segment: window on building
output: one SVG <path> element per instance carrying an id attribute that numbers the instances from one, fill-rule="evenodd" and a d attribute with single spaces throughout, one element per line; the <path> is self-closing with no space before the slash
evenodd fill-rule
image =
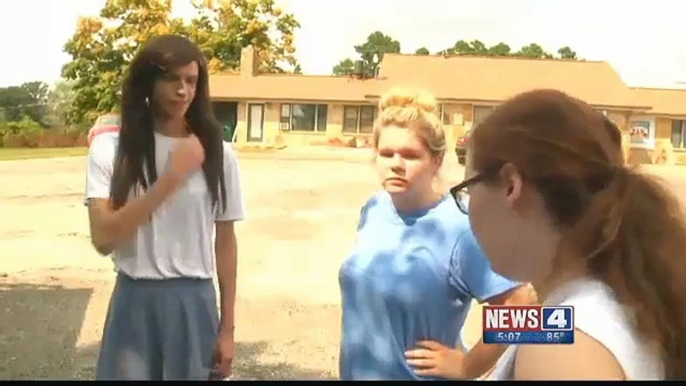
<path id="1" fill-rule="evenodd" d="M 655 130 L 655 121 L 654 117 L 645 117 L 635 116 L 631 118 L 629 126 L 631 139 L 630 143 L 632 147 L 645 148 L 651 148 L 654 146 Z"/>
<path id="2" fill-rule="evenodd" d="M 317 116 L 316 131 L 321 132 L 326 132 L 327 121 L 328 117 L 328 105 L 317 105 Z"/>
<path id="3" fill-rule="evenodd" d="M 478 106 L 474 105 L 473 108 L 473 122 L 472 127 L 476 127 L 482 122 L 495 110 L 496 106 Z"/>
<path id="4" fill-rule="evenodd" d="M 439 102 L 438 107 L 438 113 L 439 121 L 443 123 L 445 125 L 450 125 L 451 123 L 451 115 L 450 113 L 445 111 L 445 104 Z"/>
<path id="5" fill-rule="evenodd" d="M 344 109 L 343 133 L 360 134 L 367 134 L 372 133 L 374 124 L 377 114 L 377 110 L 376 106 L 345 106 Z"/>
<path id="6" fill-rule="evenodd" d="M 280 130 L 298 131 L 325 132 L 326 128 L 328 111 L 328 106 L 320 104 L 281 104 Z"/>
<path id="7" fill-rule="evenodd" d="M 290 130 L 291 128 L 291 105 L 289 104 L 282 104 L 281 106 L 280 123 L 280 130 Z"/>
<path id="8" fill-rule="evenodd" d="M 674 148 L 686 149 L 686 120 L 672 120 L 672 126 L 671 141 Z"/>
<path id="9" fill-rule="evenodd" d="M 344 113 L 343 132 L 348 133 L 354 133 L 358 132 L 359 107 L 345 106 L 344 109 Z"/>

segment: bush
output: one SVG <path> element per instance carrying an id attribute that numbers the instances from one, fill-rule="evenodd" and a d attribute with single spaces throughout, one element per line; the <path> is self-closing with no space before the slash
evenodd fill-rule
<path id="1" fill-rule="evenodd" d="M 37 123 L 25 118 L 23 121 L 7 122 L 0 124 L 0 146 L 5 147 L 17 148 L 24 147 L 32 148 L 41 147 L 62 147 L 87 146 L 87 134 L 80 130 L 76 130 L 60 128 L 44 129 Z"/>
<path id="2" fill-rule="evenodd" d="M 39 124 L 26 117 L 20 121 L 14 121 L 4 122 L 0 128 L 0 134 L 2 134 L 2 142 L 4 147 L 37 147 L 38 143 L 37 139 L 41 134 L 43 130 Z"/>
<path id="3" fill-rule="evenodd" d="M 87 135 L 88 134 L 76 129 L 61 129 L 53 128 L 55 129 L 44 130 L 39 140 L 39 147 L 64 147 L 87 146 Z"/>
<path id="4" fill-rule="evenodd" d="M 26 117 L 19 121 L 11 121 L 3 122 L 0 130 L 5 134 L 18 135 L 20 134 L 33 135 L 42 131 L 41 125 Z"/>

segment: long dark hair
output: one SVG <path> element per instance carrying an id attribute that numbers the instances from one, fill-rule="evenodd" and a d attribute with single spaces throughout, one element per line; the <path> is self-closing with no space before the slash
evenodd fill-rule
<path id="1" fill-rule="evenodd" d="M 196 93 L 189 107 L 185 117 L 191 132 L 197 136 L 205 151 L 205 160 L 202 166 L 213 205 L 221 202 L 222 208 L 226 208 L 226 193 L 223 163 L 223 139 L 221 127 L 214 116 L 209 96 L 207 64 L 204 57 L 196 45 L 183 37 L 175 35 L 162 35 L 150 39 L 138 52 L 131 62 L 123 84 L 122 107 L 122 119 L 118 150 L 116 155 L 112 179 L 111 196 L 114 208 L 120 208 L 125 204 L 131 192 L 137 193 L 139 187 L 145 190 L 157 180 L 157 171 L 155 165 L 155 146 L 153 126 L 153 86 L 156 80 L 169 71 L 196 62 L 199 68 Z"/>

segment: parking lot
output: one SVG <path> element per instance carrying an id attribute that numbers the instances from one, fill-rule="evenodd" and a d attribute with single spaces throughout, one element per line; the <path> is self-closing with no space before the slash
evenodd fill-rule
<path id="1" fill-rule="evenodd" d="M 360 151 L 332 160 L 316 157 L 306 160 L 268 155 L 240 156 L 248 219 L 238 226 L 239 254 L 236 375 L 240 377 L 267 379 L 303 379 L 336 377 L 340 323 L 338 269 L 352 245 L 360 207 L 377 187 L 368 155 Z M 88 379 L 93 377 L 100 336 L 114 276 L 110 260 L 99 256 L 90 246 L 86 208 L 82 205 L 85 174 L 85 159 L 81 157 L 0 162 L 0 341 L 0 379 Z M 686 197 L 686 168 L 652 167 L 651 171 L 664 176 L 681 197 Z M 473 343 L 480 337 L 480 317 L 478 311 L 471 315 L 465 332 L 467 341 Z"/>

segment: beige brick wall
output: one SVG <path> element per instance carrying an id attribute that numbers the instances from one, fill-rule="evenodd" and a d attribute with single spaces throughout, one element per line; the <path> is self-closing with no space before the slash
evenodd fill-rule
<path id="1" fill-rule="evenodd" d="M 370 135 L 359 135 L 343 134 L 344 104 L 340 103 L 328 103 L 327 126 L 326 132 L 305 132 L 283 131 L 279 130 L 281 102 L 271 102 L 255 100 L 238 103 L 236 135 L 238 143 L 247 143 L 247 104 L 262 104 L 265 109 L 265 117 L 263 131 L 263 141 L 254 145 L 266 147 L 321 145 L 327 144 L 331 138 L 338 138 L 346 142 L 355 137 L 362 137 L 368 140 Z M 630 139 L 628 123 L 630 118 L 630 113 L 621 111 L 608 111 L 608 117 L 614 121 L 622 131 L 622 144 L 625 160 L 631 163 L 651 163 L 662 160 L 668 163 L 686 164 L 686 151 L 672 149 L 670 145 L 671 137 L 671 119 L 659 117 L 655 119 L 655 149 L 638 149 L 630 147 Z M 458 138 L 463 135 L 470 128 L 473 117 L 473 105 L 468 103 L 444 103 L 443 107 L 447 122 L 444 126 L 448 149 L 454 149 Z M 299 103 L 285 101 L 282 103 Z"/>

